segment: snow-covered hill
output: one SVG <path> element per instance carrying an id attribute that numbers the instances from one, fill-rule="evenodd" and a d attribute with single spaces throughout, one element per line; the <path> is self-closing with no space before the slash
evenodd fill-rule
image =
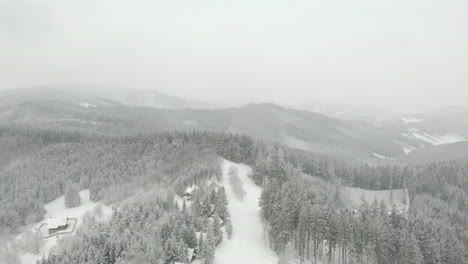
<path id="1" fill-rule="evenodd" d="M 437 157 L 431 154 L 437 152 L 438 148 L 446 150 L 448 145 L 459 143 L 467 142 L 468 136 L 468 110 L 461 108 L 452 108 L 448 110 L 444 109 L 423 113 L 404 116 L 377 123 L 385 131 L 390 131 L 394 141 L 398 143 L 403 151 L 399 156 L 391 156 L 399 162 L 406 163 L 416 160 L 409 157 L 415 150 L 420 154 L 417 160 L 421 162 L 427 162 L 440 160 L 444 160 L 443 157 Z M 428 157 L 427 161 L 424 157 Z"/>

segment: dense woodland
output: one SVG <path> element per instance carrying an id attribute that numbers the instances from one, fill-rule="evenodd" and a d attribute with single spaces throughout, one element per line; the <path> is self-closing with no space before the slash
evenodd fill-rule
<path id="1" fill-rule="evenodd" d="M 214 248 L 222 238 L 221 227 L 235 233 L 235 227 L 230 224 L 227 203 L 223 190 L 215 187 L 220 175 L 219 157 L 253 166 L 253 180 L 264 188 L 260 203 L 263 217 L 269 228 L 271 247 L 279 254 L 285 254 L 288 243 L 305 259 L 321 258 L 336 263 L 466 263 L 468 247 L 468 164 L 461 162 L 448 162 L 404 167 L 392 166 L 374 166 L 352 163 L 252 139 L 248 136 L 209 132 L 108 133 L 105 137 L 102 133 L 60 128 L 34 128 L 23 126 L 1 126 L 0 140 L 5 148 L 0 149 L 0 225 L 12 229 L 44 219 L 43 205 L 66 193 L 69 188 L 89 189 L 93 201 L 102 201 L 117 208 L 110 222 L 102 222 L 89 215 L 85 228 L 41 263 L 161 263 L 188 262 L 188 249 L 193 249 L 196 255 L 204 258 L 206 263 L 213 263 Z M 382 204 L 365 202 L 354 212 L 340 196 L 340 185 L 374 189 L 409 188 L 411 211 L 402 214 Z M 190 203 L 174 204 L 175 198 L 184 195 L 185 187 L 193 185 L 202 186 L 192 195 Z M 311 178 L 319 178 L 321 184 Z M 77 202 L 71 199 L 71 207 Z"/>
<path id="2" fill-rule="evenodd" d="M 467 223 L 468 164 L 461 162 L 449 162 L 407 167 L 364 166 L 354 167 L 338 162 L 331 164 L 325 159 L 319 160 L 316 167 L 311 169 L 311 174 L 326 180 L 320 186 L 318 181 L 311 181 L 311 177 L 303 174 L 303 167 L 294 166 L 281 149 L 276 147 L 269 152 L 270 156 L 253 164 L 255 181 L 265 187 L 260 202 L 263 217 L 270 226 L 271 246 L 280 254 L 285 251 L 288 243 L 292 243 L 302 258 L 321 257 L 326 248 L 328 262 L 343 263 L 467 263 Z M 397 212 L 395 208 L 389 208 L 383 203 L 367 204 L 364 200 L 360 208 L 352 210 L 342 198 L 340 185 L 336 182 L 373 189 L 409 188 L 411 204 L 410 212 Z"/>
<path id="3" fill-rule="evenodd" d="M 436 222 L 424 217 L 402 214 L 394 208 L 388 208 L 385 203 L 376 203 L 369 204 L 364 201 L 357 211 L 351 210 L 345 206 L 339 190 L 332 185 L 318 186 L 313 184 L 306 178 L 296 177 L 280 184 L 275 180 L 266 185 L 260 203 L 262 210 L 262 215 L 271 228 L 271 246 L 280 254 L 284 251 L 288 242 L 292 242 L 302 259 L 323 260 L 324 255 L 329 262 L 340 263 L 465 263 L 466 252 L 464 246 L 455 233 L 455 229 L 446 224 Z"/>

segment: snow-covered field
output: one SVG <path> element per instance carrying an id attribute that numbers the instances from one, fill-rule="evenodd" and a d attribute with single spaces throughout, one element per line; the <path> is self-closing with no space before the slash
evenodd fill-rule
<path id="1" fill-rule="evenodd" d="M 410 128 L 408 129 L 411 134 L 413 138 L 420 140 L 433 145 L 440 145 L 453 143 L 466 141 L 467 139 L 461 136 L 456 134 L 436 135 L 426 133 L 415 128 Z M 408 136 L 408 134 L 404 134 L 404 136 Z"/>
<path id="2" fill-rule="evenodd" d="M 82 217 L 86 212 L 94 210 L 100 203 L 96 203 L 89 200 L 89 190 L 84 190 L 79 193 L 81 200 L 81 205 L 74 208 L 66 208 L 64 202 L 64 195 L 44 206 L 47 212 L 43 221 L 34 224 L 24 229 L 25 231 L 16 237 L 16 241 L 21 241 L 24 234 L 30 230 L 35 233 L 38 228 L 50 218 L 78 218 L 75 229 L 76 230 L 82 222 Z M 24 253 L 20 256 L 23 264 L 31 264 L 36 263 L 37 260 L 42 258 L 43 255 L 47 256 L 49 252 L 57 243 L 58 238 L 55 236 L 50 238 L 44 239 L 44 245 L 40 249 L 39 254 Z M 112 214 L 112 209 L 101 204 L 103 211 L 103 218 L 108 219 Z M 48 226 L 44 226 L 41 230 L 45 227 L 46 230 Z M 67 236 L 66 234 L 61 236 Z"/>
<path id="3" fill-rule="evenodd" d="M 260 217 L 258 202 L 261 192 L 261 188 L 255 185 L 253 181 L 248 176 L 251 172 L 251 167 L 241 164 L 239 164 L 224 160 L 223 165 L 223 179 L 229 204 L 228 208 L 231 215 L 231 219 L 233 224 L 233 235 L 230 241 L 226 237 L 216 250 L 215 260 L 215 264 L 275 264 L 278 262 L 276 254 L 266 245 L 264 241 L 263 224 Z M 242 201 L 239 200 L 229 185 L 228 176 L 228 171 L 231 166 L 235 166 L 239 172 L 238 176 L 242 180 L 246 194 Z"/>
<path id="4" fill-rule="evenodd" d="M 404 122 L 406 124 L 413 123 L 417 123 L 422 122 L 425 120 L 423 119 L 422 119 L 414 117 L 405 117 L 401 118 L 402 122 Z"/>

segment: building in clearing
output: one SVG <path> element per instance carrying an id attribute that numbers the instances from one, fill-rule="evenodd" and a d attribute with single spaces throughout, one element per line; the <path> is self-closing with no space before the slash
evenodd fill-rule
<path id="1" fill-rule="evenodd" d="M 194 190 L 198 189 L 198 186 L 194 184 L 191 186 L 187 187 L 185 192 L 184 197 L 186 197 L 187 200 L 190 200 L 191 198 L 191 196 Z"/>
<path id="2" fill-rule="evenodd" d="M 68 223 L 68 218 L 57 218 L 53 217 L 55 218 L 49 218 L 47 222 L 48 231 L 49 235 L 50 235 L 62 230 L 66 230 L 68 226 L 67 221 Z"/>

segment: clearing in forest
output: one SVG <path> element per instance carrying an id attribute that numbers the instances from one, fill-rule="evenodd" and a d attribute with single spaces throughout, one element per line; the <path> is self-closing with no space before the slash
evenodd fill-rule
<path id="1" fill-rule="evenodd" d="M 229 202 L 228 209 L 231 216 L 233 227 L 233 235 L 231 241 L 225 237 L 220 245 L 216 250 L 215 260 L 215 264 L 248 264 L 252 263 L 259 264 L 276 264 L 278 261 L 276 254 L 264 243 L 263 224 L 260 215 L 260 208 L 258 203 L 261 192 L 261 188 L 255 185 L 252 179 L 247 176 L 251 173 L 251 169 L 248 165 L 239 164 L 224 160 L 223 165 L 223 180 L 227 197 Z M 232 171 L 231 167 L 237 168 L 238 177 L 242 182 L 242 186 L 245 192 L 241 200 L 229 183 L 229 171 Z"/>

